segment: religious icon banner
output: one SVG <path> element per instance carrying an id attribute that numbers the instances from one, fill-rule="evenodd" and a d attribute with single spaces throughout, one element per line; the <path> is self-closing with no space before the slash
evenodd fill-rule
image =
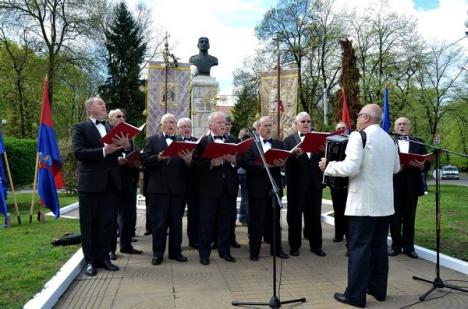
<path id="1" fill-rule="evenodd" d="M 189 117 L 190 93 L 191 73 L 190 64 L 182 63 L 177 63 L 177 67 L 169 67 L 167 70 L 167 104 L 166 101 L 166 66 L 164 62 L 150 62 L 148 69 L 147 100 L 147 137 L 159 132 L 160 120 L 165 111 L 174 114 L 177 120 L 182 117 Z"/>
<path id="2" fill-rule="evenodd" d="M 289 135 L 290 129 L 296 115 L 298 94 L 298 69 L 282 69 L 280 79 L 280 120 L 280 137 L 281 139 Z M 272 117 L 273 121 L 273 136 L 277 136 L 276 132 L 278 127 L 277 122 L 277 113 L 278 105 L 276 101 L 277 91 L 277 71 L 269 71 L 261 74 L 260 92 L 261 110 L 262 117 L 268 115 Z"/>

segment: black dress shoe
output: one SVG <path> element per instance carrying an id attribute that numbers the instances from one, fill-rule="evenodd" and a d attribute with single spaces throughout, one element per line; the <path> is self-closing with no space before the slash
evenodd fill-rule
<path id="1" fill-rule="evenodd" d="M 95 266 L 92 263 L 88 263 L 86 266 L 85 274 L 88 276 L 95 276 L 97 274 L 97 270 Z"/>
<path id="2" fill-rule="evenodd" d="M 297 249 L 291 249 L 290 251 L 290 255 L 293 256 L 299 256 L 299 250 Z"/>
<path id="3" fill-rule="evenodd" d="M 230 255 L 220 255 L 220 259 L 221 258 L 228 262 L 235 262 L 236 260 L 235 258 Z"/>
<path id="4" fill-rule="evenodd" d="M 132 237 L 131 242 L 138 242 L 138 239 L 134 237 Z"/>
<path id="5" fill-rule="evenodd" d="M 340 302 L 345 304 L 357 307 L 365 308 L 365 304 L 363 305 L 356 304 L 349 301 L 345 295 L 341 293 L 335 293 L 334 296 L 335 299 Z"/>
<path id="6" fill-rule="evenodd" d="M 118 271 L 119 269 L 119 267 L 113 264 L 108 260 L 106 260 L 102 262 L 101 265 L 103 268 L 109 271 Z"/>
<path id="7" fill-rule="evenodd" d="M 152 262 L 151 260 L 152 265 L 160 265 L 162 263 L 163 259 L 163 257 L 153 257 Z"/>
<path id="8" fill-rule="evenodd" d="M 316 248 L 318 249 L 310 249 L 310 251 L 314 253 L 318 256 L 322 257 L 326 256 L 326 253 L 320 248 Z"/>
<path id="9" fill-rule="evenodd" d="M 120 252 L 130 254 L 142 254 L 143 251 L 142 250 L 138 250 L 132 247 L 131 247 L 127 249 L 121 249 Z"/>
<path id="10" fill-rule="evenodd" d="M 234 240 L 231 244 L 231 247 L 236 248 L 241 248 L 241 246 L 238 242 Z"/>
<path id="11" fill-rule="evenodd" d="M 416 259 L 418 258 L 418 256 L 414 250 L 410 250 L 412 251 L 408 250 L 408 251 L 404 250 L 403 252 L 409 257 Z"/>
<path id="12" fill-rule="evenodd" d="M 259 259 L 260 258 L 256 255 L 251 255 L 250 258 L 251 261 L 258 261 Z"/>
<path id="13" fill-rule="evenodd" d="M 388 255 L 392 257 L 395 256 L 399 255 L 401 252 L 401 250 L 392 249 L 389 253 Z"/>
<path id="14" fill-rule="evenodd" d="M 375 293 L 369 290 L 365 291 L 368 292 L 366 293 L 372 296 L 378 301 L 382 302 L 385 301 L 386 297 L 385 296 L 381 297 L 377 296 Z"/>
<path id="15" fill-rule="evenodd" d="M 217 249 L 218 245 L 217 247 L 217 243 L 213 243 L 211 246 L 212 249 Z"/>
<path id="16" fill-rule="evenodd" d="M 280 251 L 276 253 L 276 257 L 278 257 L 282 259 L 286 259 L 289 258 L 289 255 L 288 255 L 282 251 Z M 272 252 L 271 255 L 273 256 Z"/>
<path id="17" fill-rule="evenodd" d="M 208 265 L 210 263 L 209 258 L 200 258 L 200 263 L 203 265 Z"/>
<path id="18" fill-rule="evenodd" d="M 333 242 L 340 242 L 344 240 L 344 238 L 342 237 L 334 237 L 333 240 Z"/>
<path id="19" fill-rule="evenodd" d="M 114 253 L 116 252 L 110 252 L 109 255 L 110 260 L 116 260 L 117 258 L 116 254 Z"/>
<path id="20" fill-rule="evenodd" d="M 174 261 L 181 262 L 186 262 L 188 261 L 187 257 L 183 256 L 185 255 L 180 254 L 180 255 L 173 257 L 174 256 L 169 256 L 169 259 L 176 260 Z"/>

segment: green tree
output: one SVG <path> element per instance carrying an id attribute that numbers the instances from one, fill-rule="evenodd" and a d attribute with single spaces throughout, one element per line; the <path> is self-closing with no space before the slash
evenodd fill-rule
<path id="1" fill-rule="evenodd" d="M 124 2 L 120 2 L 114 7 L 110 23 L 105 30 L 106 41 L 108 77 L 105 84 L 100 89 L 101 94 L 108 104 L 110 108 L 122 108 L 126 110 L 130 121 L 135 123 L 142 119 L 142 113 L 144 109 L 144 94 L 140 89 L 144 82 L 140 78 L 141 67 L 144 61 L 144 57 L 147 50 L 147 44 L 144 37 L 144 28 L 128 9 Z"/>

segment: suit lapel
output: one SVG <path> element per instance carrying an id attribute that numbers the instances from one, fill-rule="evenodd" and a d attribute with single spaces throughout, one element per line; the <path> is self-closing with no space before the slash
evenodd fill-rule
<path id="1" fill-rule="evenodd" d="M 90 129 L 93 133 L 97 139 L 102 145 L 103 143 L 99 140 L 101 139 L 101 135 L 100 135 L 99 131 L 96 126 L 91 119 L 88 119 L 88 124 L 89 122 Z"/>

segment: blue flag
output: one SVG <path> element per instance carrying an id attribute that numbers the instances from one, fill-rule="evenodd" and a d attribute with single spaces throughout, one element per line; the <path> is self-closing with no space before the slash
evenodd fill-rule
<path id="1" fill-rule="evenodd" d="M 41 199 L 41 204 L 51 210 L 57 219 L 60 215 L 60 207 L 57 192 L 57 190 L 63 186 L 63 180 L 60 172 L 61 162 L 60 154 L 55 133 L 54 124 L 51 115 L 50 103 L 48 96 L 48 83 L 46 78 L 43 87 L 43 100 L 38 138 L 39 165 L 38 168 L 38 193 Z"/>
<path id="2" fill-rule="evenodd" d="M 6 200 L 7 196 L 7 180 L 5 176 L 3 165 L 3 153 L 5 152 L 5 148 L 3 142 L 2 132 L 0 130 L 0 213 L 4 215 L 5 220 L 5 224 L 6 222 L 7 214 L 8 212 Z"/>
<path id="3" fill-rule="evenodd" d="M 382 129 L 388 133 L 390 130 L 390 117 L 389 112 L 388 93 L 388 89 L 386 88 L 384 88 L 384 106 L 382 118 Z"/>

